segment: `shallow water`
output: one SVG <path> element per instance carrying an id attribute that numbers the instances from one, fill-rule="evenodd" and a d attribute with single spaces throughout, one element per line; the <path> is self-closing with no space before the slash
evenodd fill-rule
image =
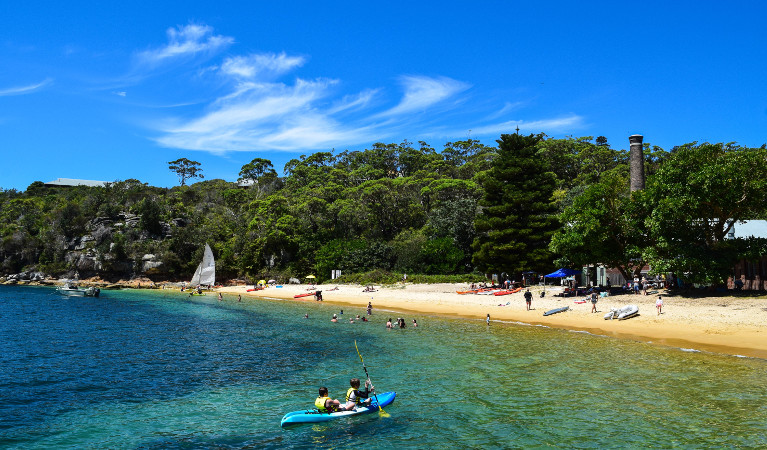
<path id="1" fill-rule="evenodd" d="M 767 446 L 767 361 L 695 352 L 542 327 L 418 316 L 419 327 L 402 330 L 385 330 L 384 322 L 398 315 L 375 309 L 370 323 L 347 324 L 349 314 L 365 314 L 362 308 L 345 308 L 342 324 L 328 321 L 339 305 L 273 300 L 217 301 L 213 295 L 190 299 L 176 292 L 102 291 L 102 298 L 65 298 L 49 288 L 0 287 L 0 448 L 344 448 L 363 443 L 376 447 L 460 448 L 567 447 L 652 447 Z M 311 407 L 319 385 L 328 386 L 333 397 L 343 397 L 351 376 L 365 376 L 353 344 L 356 339 L 378 391 L 397 391 L 397 400 L 387 408 L 388 418 L 371 415 L 282 429 L 279 422 L 285 412 Z"/>

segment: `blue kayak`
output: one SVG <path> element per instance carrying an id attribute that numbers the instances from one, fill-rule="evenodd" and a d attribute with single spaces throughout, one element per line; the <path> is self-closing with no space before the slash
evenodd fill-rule
<path id="1" fill-rule="evenodd" d="M 376 401 L 376 397 L 372 397 L 373 399 L 370 406 L 364 407 L 358 407 L 354 410 L 346 411 L 341 411 L 330 413 L 321 413 L 315 409 L 295 411 L 286 414 L 282 419 L 281 426 L 304 423 L 313 423 L 329 421 L 335 419 L 369 413 L 378 411 L 379 402 L 381 407 L 385 407 L 393 402 L 396 396 L 396 392 L 387 392 L 377 395 L 378 404 Z"/>

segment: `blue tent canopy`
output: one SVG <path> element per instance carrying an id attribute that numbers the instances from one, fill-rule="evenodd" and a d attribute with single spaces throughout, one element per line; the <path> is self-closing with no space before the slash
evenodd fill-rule
<path id="1" fill-rule="evenodd" d="M 564 268 L 561 268 L 554 272 L 544 276 L 546 277 L 544 278 L 556 278 L 567 277 L 581 273 L 581 270 L 577 270 Z"/>

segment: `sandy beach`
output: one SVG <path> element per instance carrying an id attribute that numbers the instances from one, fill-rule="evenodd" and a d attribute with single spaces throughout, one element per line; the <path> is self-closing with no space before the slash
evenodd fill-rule
<path id="1" fill-rule="evenodd" d="M 734 355 L 767 358 L 767 297 L 687 297 L 662 290 L 646 295 L 616 295 L 599 299 L 596 313 L 591 313 L 592 303 L 575 304 L 574 300 L 586 297 L 555 297 L 563 288 L 547 286 L 545 297 L 540 297 L 543 286 L 530 287 L 533 294 L 532 309 L 527 312 L 523 292 L 502 296 L 469 294 L 463 295 L 455 293 L 468 287 L 464 284 L 399 284 L 385 287 L 376 286 L 376 292 L 363 292 L 364 287 L 355 285 L 319 285 L 315 289 L 322 290 L 323 302 L 364 308 L 371 301 L 375 312 L 382 310 L 402 311 L 410 319 L 425 315 L 451 316 L 482 320 L 490 313 L 492 323 L 519 322 L 572 330 L 581 330 L 596 334 L 669 346 Z M 294 295 L 312 291 L 312 286 L 303 284 L 267 288 L 261 291 L 247 292 L 253 286 L 235 286 L 219 288 L 224 296 L 242 294 L 243 299 L 265 297 L 297 301 L 315 301 L 313 296 L 294 299 Z M 640 316 L 625 320 L 604 320 L 604 316 L 612 308 L 619 308 L 632 303 L 639 307 Z M 544 311 L 569 305 L 570 310 L 544 317 Z M 663 313 L 658 316 L 655 304 L 658 294 L 663 295 Z"/>

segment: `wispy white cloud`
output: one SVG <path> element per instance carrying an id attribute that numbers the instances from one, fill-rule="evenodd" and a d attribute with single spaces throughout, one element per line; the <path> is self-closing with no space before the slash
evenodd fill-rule
<path id="1" fill-rule="evenodd" d="M 53 79 L 47 77 L 46 79 L 38 83 L 30 85 L 22 86 L 0 89 L 0 96 L 4 96 L 21 95 L 32 93 L 39 90 L 53 82 Z"/>
<path id="2" fill-rule="evenodd" d="M 337 82 L 333 80 L 321 80 L 307 81 L 298 79 L 294 85 L 258 83 L 240 84 L 235 92 L 217 100 L 206 114 L 196 119 L 166 126 L 161 131 L 165 134 L 156 140 L 163 146 L 217 152 L 271 149 L 280 150 L 294 150 L 307 147 L 316 148 L 339 139 L 350 139 L 357 133 L 346 129 L 326 112 L 317 109 L 316 103 L 328 95 L 330 87 Z"/>
<path id="3" fill-rule="evenodd" d="M 283 53 L 277 54 L 268 53 L 264 54 L 252 54 L 248 56 L 238 56 L 226 58 L 222 64 L 220 69 L 222 74 L 242 79 L 264 79 L 278 76 L 283 74 L 303 65 L 306 59 L 302 57 L 291 57 Z"/>
<path id="4" fill-rule="evenodd" d="M 356 95 L 348 95 L 344 97 L 332 107 L 328 111 L 329 114 L 333 114 L 345 111 L 361 109 L 369 106 L 375 97 L 380 93 L 380 89 L 368 89 Z"/>
<path id="5" fill-rule="evenodd" d="M 160 48 L 152 49 L 141 52 L 137 54 L 138 62 L 144 64 L 155 65 L 164 61 L 181 57 L 188 57 L 203 53 L 213 53 L 231 45 L 235 40 L 231 37 L 213 34 L 213 28 L 209 26 L 205 25 L 190 24 L 185 26 L 179 26 L 175 28 L 169 28 L 166 32 L 168 39 L 168 43 Z"/>
<path id="6" fill-rule="evenodd" d="M 430 107 L 470 88 L 470 85 L 456 80 L 445 77 L 403 76 L 400 81 L 404 88 L 405 92 L 401 100 L 398 105 L 380 114 L 380 116 L 391 116 L 424 111 Z"/>
<path id="7" fill-rule="evenodd" d="M 464 92 L 471 88 L 470 84 L 450 78 L 409 75 L 398 79 L 403 91 L 398 101 L 386 100 L 387 89 L 379 88 L 365 89 L 356 93 L 338 93 L 343 87 L 342 81 L 326 78 L 307 80 L 298 78 L 291 83 L 278 82 L 277 79 L 303 66 L 308 59 L 303 56 L 292 56 L 282 52 L 227 56 L 221 61 L 197 70 L 195 84 L 215 80 L 214 90 L 216 94 L 196 117 L 176 116 L 152 124 L 159 134 L 154 138 L 158 144 L 171 148 L 206 151 L 221 154 L 233 151 L 309 151 L 324 148 L 350 146 L 405 136 L 463 136 L 469 128 L 475 136 L 489 136 L 512 131 L 516 128 L 552 132 L 580 126 L 582 119 L 577 115 L 533 121 L 508 120 L 509 114 L 522 106 L 523 102 L 509 102 L 492 110 L 475 105 L 468 109 L 457 108 L 467 102 Z M 191 54 L 220 48 L 231 43 L 234 39 L 214 35 L 210 27 L 198 25 L 168 30 L 169 42 L 166 47 L 141 54 L 146 61 L 159 61 L 179 55 Z M 450 128 L 461 130 L 450 134 Z"/>
<path id="8" fill-rule="evenodd" d="M 115 94 L 115 95 L 123 97 L 126 97 L 127 93 L 126 91 L 118 91 L 113 93 Z"/>
<path id="9" fill-rule="evenodd" d="M 534 121 L 514 120 L 491 124 L 472 127 L 472 133 L 479 135 L 497 135 L 514 132 L 518 126 L 521 132 L 530 133 L 542 132 L 555 133 L 570 131 L 584 126 L 583 117 L 572 114 L 564 117 L 549 119 L 543 119 Z"/>

